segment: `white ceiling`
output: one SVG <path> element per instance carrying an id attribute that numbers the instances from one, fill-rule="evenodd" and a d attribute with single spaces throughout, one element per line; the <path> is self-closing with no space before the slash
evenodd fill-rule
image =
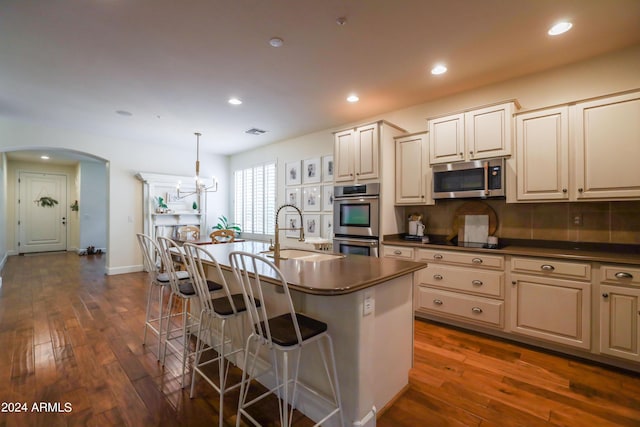
<path id="1" fill-rule="evenodd" d="M 24 0 L 3 2 L 0 8 L 0 116 L 124 139 L 162 144 L 179 144 L 192 149 L 195 142 L 194 131 L 202 131 L 201 150 L 227 155 L 265 144 L 329 128 L 487 84 L 546 69 L 640 43 L 640 0 L 629 0 L 161 0 Z M 564 18 L 574 21 L 573 31 L 553 39 L 545 33 L 552 23 Z M 446 62 L 449 73 L 433 77 L 428 71 L 438 61 Z M 284 38 L 284 46 L 275 49 L 267 41 L 273 36 Z M 344 100 L 350 92 L 357 92 L 361 102 L 351 105 Z M 269 131 L 261 136 L 245 134 L 245 130 L 255 127 Z M 235 107 L 226 103 L 230 96 L 240 97 L 245 104 Z M 337 26 L 336 18 L 346 17 L 347 25 Z M 116 115 L 117 109 L 132 112 L 132 116 Z"/>

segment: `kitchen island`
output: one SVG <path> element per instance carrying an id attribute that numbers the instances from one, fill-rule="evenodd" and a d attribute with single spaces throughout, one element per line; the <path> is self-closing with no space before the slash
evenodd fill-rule
<path id="1" fill-rule="evenodd" d="M 288 283 L 296 309 L 328 324 L 328 329 L 334 343 L 345 425 L 362 426 L 375 426 L 377 412 L 394 399 L 407 385 L 413 357 L 413 302 L 414 273 L 426 266 L 417 262 L 352 255 L 336 256 L 321 257 L 319 261 L 304 260 L 304 258 L 280 260 L 277 264 Z M 266 243 L 251 241 L 205 246 L 219 263 L 230 287 L 236 292 L 240 291 L 232 278 L 228 257 L 231 251 L 239 250 L 254 253 L 263 253 L 269 250 Z M 325 382 L 320 358 L 312 354 L 303 358 L 300 375 L 301 380 L 324 390 L 329 395 Z M 321 402 L 300 391 L 298 409 L 313 420 L 318 420 L 326 409 L 318 406 Z M 330 425 L 338 425 L 335 418 Z M 277 290 L 274 284 L 274 295 Z"/>

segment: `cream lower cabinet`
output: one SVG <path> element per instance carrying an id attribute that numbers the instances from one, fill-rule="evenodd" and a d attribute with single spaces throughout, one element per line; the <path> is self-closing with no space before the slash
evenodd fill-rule
<path id="1" fill-rule="evenodd" d="M 504 257 L 474 253 L 450 251 L 439 251 L 428 249 L 416 249 L 416 260 L 429 263 L 426 268 L 417 272 L 417 285 L 414 304 L 416 311 L 454 319 L 479 325 L 501 329 L 504 325 Z"/>
<path id="2" fill-rule="evenodd" d="M 639 362 L 640 358 L 640 269 L 621 265 L 603 265 L 600 269 L 601 275 L 599 303 L 600 311 L 600 353 Z"/>
<path id="3" fill-rule="evenodd" d="M 525 335 L 552 342 L 564 344 L 573 347 L 589 350 L 591 342 L 591 263 L 568 262 L 551 259 L 512 257 L 510 273 L 511 290 L 509 327 L 511 332 Z"/>

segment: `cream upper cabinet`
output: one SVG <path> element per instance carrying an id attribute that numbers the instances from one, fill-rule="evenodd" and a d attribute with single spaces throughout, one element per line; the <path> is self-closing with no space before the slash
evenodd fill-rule
<path id="1" fill-rule="evenodd" d="M 430 158 L 431 164 L 473 160 L 511 155 L 512 135 L 512 118 L 515 106 L 513 102 L 505 103 L 429 120 Z"/>
<path id="2" fill-rule="evenodd" d="M 404 204 L 413 205 L 433 204 L 435 203 L 431 196 L 431 168 L 428 161 L 427 132 L 422 132 L 395 138 L 395 204 L 400 205 Z"/>
<path id="3" fill-rule="evenodd" d="M 373 123 L 352 129 L 335 133 L 334 161 L 335 173 L 335 181 L 352 181 L 377 179 L 379 176 L 379 123 Z"/>
<path id="4" fill-rule="evenodd" d="M 637 163 L 640 158 L 640 91 L 630 94 L 620 95 L 579 103 L 573 106 L 573 140 L 575 155 L 575 180 L 574 189 L 577 200 L 590 199 L 615 199 L 640 198 L 640 170 Z"/>
<path id="5" fill-rule="evenodd" d="M 569 127 L 568 123 L 569 111 L 568 106 L 563 106 L 516 115 L 516 175 L 517 201 L 544 200 L 569 200 Z"/>

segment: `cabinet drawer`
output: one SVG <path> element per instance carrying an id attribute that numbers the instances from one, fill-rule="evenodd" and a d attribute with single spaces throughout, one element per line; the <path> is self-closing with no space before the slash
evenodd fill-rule
<path id="1" fill-rule="evenodd" d="M 414 256 L 414 249 L 410 247 L 388 246 L 384 244 L 383 253 L 383 257 L 389 257 L 407 259 L 413 260 Z"/>
<path id="2" fill-rule="evenodd" d="M 633 268 L 623 265 L 602 265 L 600 270 L 601 272 L 601 280 L 602 282 L 640 286 L 640 268 Z"/>
<path id="3" fill-rule="evenodd" d="M 473 253 L 458 251 L 441 251 L 429 249 L 417 249 L 417 261 L 429 261 L 433 262 L 455 264 L 468 266 L 503 269 L 504 267 L 504 257 L 497 255 L 489 255 L 482 253 Z"/>
<path id="4" fill-rule="evenodd" d="M 426 268 L 418 272 L 419 283 L 423 283 L 433 286 L 457 290 L 465 292 L 496 297 L 502 297 L 504 285 L 504 273 L 500 272 L 478 269 L 455 267 L 432 263 Z"/>
<path id="5" fill-rule="evenodd" d="M 514 273 L 521 273 L 541 275 L 550 277 L 567 278 L 585 280 L 590 280 L 591 276 L 591 263 L 586 263 L 570 262 L 553 259 L 531 258 L 525 258 L 513 257 L 511 260 L 511 271 Z"/>
<path id="6" fill-rule="evenodd" d="M 504 305 L 503 301 L 494 300 L 486 298 L 462 294 L 420 286 L 418 289 L 419 294 L 418 299 L 419 303 L 417 309 L 437 313 L 444 315 L 459 317 L 475 322 L 496 327 L 502 327 L 503 323 L 503 310 Z"/>

